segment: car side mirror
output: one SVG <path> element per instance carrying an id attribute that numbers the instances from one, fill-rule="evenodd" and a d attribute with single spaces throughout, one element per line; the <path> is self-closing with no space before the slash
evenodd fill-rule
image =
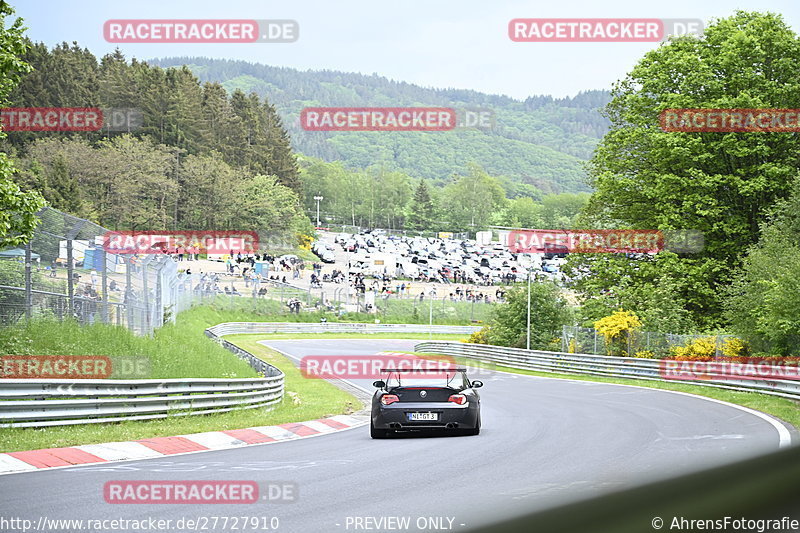
<path id="1" fill-rule="evenodd" d="M 382 389 L 386 387 L 386 383 L 385 382 L 381 380 L 378 380 L 373 382 L 373 385 L 374 387 Z"/>
<path id="2" fill-rule="evenodd" d="M 483 382 L 478 380 L 472 382 L 472 388 L 479 388 L 483 386 Z"/>

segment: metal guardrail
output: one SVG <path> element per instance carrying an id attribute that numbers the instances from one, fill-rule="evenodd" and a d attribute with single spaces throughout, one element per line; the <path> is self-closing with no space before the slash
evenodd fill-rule
<path id="1" fill-rule="evenodd" d="M 343 332 L 366 333 L 420 333 L 459 334 L 469 335 L 481 328 L 473 326 L 430 325 L 420 324 L 381 324 L 359 323 L 269 323 L 237 322 L 227 322 L 206 329 L 207 336 L 221 336 L 233 334 L 269 333 L 330 333 Z"/>
<path id="2" fill-rule="evenodd" d="M 441 333 L 469 334 L 480 328 L 469 326 L 426 325 L 414 324 L 314 323 L 244 323 L 225 323 L 206 329 L 205 334 L 236 355 L 265 377 L 246 379 L 180 379 L 158 380 L 58 380 L 6 379 L 0 381 L 0 427 L 41 427 L 155 419 L 171 416 L 185 416 L 224 412 L 242 408 L 256 408 L 274 405 L 282 401 L 284 389 L 284 373 L 244 350 L 221 338 L 226 335 L 241 333 L 302 333 L 347 332 L 374 333 L 384 332 Z"/>
<path id="3" fill-rule="evenodd" d="M 666 379 L 661 375 L 660 360 L 592 355 L 519 349 L 486 345 L 441 341 L 421 342 L 415 346 L 415 352 L 438 354 L 464 358 L 515 368 L 542 372 L 584 374 L 620 378 L 625 378 L 684 383 L 749 392 L 756 392 L 798 400 L 800 396 L 800 382 L 794 380 L 752 379 L 698 380 Z"/>
<path id="4" fill-rule="evenodd" d="M 249 364 L 265 378 L 225 379 L 111 380 L 10 379 L 0 380 L 0 427 L 14 427 L 18 428 L 117 422 L 125 420 L 144 420 L 225 412 L 237 409 L 263 408 L 280 403 L 284 392 L 284 374 L 278 369 L 207 330 L 206 334 Z"/>
<path id="5" fill-rule="evenodd" d="M 242 408 L 259 408 L 279 403 L 283 395 L 283 374 L 274 377 L 245 379 L 182 379 L 160 380 L 38 380 L 18 379 L 0 380 L 0 427 L 32 427 L 117 422 L 125 420 L 141 420 L 224 412 Z"/>

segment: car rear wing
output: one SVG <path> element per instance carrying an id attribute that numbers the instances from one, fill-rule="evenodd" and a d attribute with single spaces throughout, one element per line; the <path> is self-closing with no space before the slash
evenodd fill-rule
<path id="1" fill-rule="evenodd" d="M 467 368 L 428 368 L 406 369 L 382 368 L 379 372 L 436 372 L 449 371 L 466 372 Z"/>

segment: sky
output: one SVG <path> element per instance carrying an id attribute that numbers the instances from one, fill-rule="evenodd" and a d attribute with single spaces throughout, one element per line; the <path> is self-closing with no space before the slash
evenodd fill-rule
<path id="1" fill-rule="evenodd" d="M 535 1 L 503 0 L 406 0 L 400 3 L 383 0 L 157 0 L 9 0 L 26 23 L 30 39 L 51 45 L 76 41 L 99 57 L 118 48 L 129 58 L 147 59 L 174 56 L 201 56 L 240 60 L 306 70 L 327 69 L 378 75 L 427 87 L 467 89 L 524 99 L 532 95 L 572 96 L 583 90 L 610 89 L 615 81 L 622 78 L 647 51 L 657 47 L 659 43 L 523 43 L 511 41 L 506 30 L 511 18 L 673 18 L 710 20 L 732 15 L 738 9 L 779 13 L 794 31 L 800 33 L 800 1 L 787 0 L 675 0 L 656 2 L 643 0 Z M 290 19 L 298 21 L 300 38 L 294 43 L 208 44 L 117 44 L 104 41 L 102 26 L 107 19 L 235 19 Z"/>

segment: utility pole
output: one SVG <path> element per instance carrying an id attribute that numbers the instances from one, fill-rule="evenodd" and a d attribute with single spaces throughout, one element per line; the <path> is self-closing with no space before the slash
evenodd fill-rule
<path id="1" fill-rule="evenodd" d="M 429 329 L 429 339 L 432 340 L 433 327 L 433 288 L 429 292 Z"/>
<path id="2" fill-rule="evenodd" d="M 527 322 L 526 345 L 526 349 L 530 350 L 531 332 L 531 274 L 532 270 L 529 266 L 527 273 L 528 273 L 527 286 Z"/>
<path id="3" fill-rule="evenodd" d="M 316 217 L 317 227 L 321 227 L 320 214 L 320 203 L 324 198 L 323 196 L 319 195 L 318 195 L 313 197 L 313 198 L 316 202 Z"/>

